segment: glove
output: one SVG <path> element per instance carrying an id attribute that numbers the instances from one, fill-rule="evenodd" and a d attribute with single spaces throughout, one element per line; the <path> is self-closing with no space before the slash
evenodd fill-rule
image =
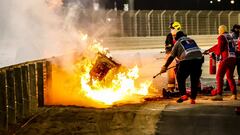
<path id="1" fill-rule="evenodd" d="M 220 56 L 216 56 L 216 61 L 221 61 L 222 59 L 222 57 Z"/>
<path id="2" fill-rule="evenodd" d="M 165 73 L 167 71 L 167 67 L 163 66 L 162 65 L 160 72 L 161 73 Z"/>
<path id="3" fill-rule="evenodd" d="M 216 57 L 215 53 L 211 53 L 211 55 L 212 59 L 217 60 L 217 55 Z"/>
<path id="4" fill-rule="evenodd" d="M 209 50 L 206 50 L 202 53 L 205 55 L 209 54 Z"/>

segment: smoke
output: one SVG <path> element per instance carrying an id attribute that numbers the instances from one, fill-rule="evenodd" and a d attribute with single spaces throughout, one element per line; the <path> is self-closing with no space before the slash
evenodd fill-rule
<path id="1" fill-rule="evenodd" d="M 78 51 L 82 51 L 86 47 L 86 43 L 79 38 L 79 30 L 76 29 L 75 26 L 77 19 L 75 19 L 77 15 L 77 9 L 82 8 L 83 5 L 78 1 L 78 5 L 70 4 L 65 8 L 63 8 L 63 4 L 61 0 L 26 0 L 22 1 L 9 0 L 5 1 L 0 1 L 0 50 L 1 48 L 0 54 L 2 58 L 0 65 L 1 67 L 22 62 L 55 56 L 59 56 L 60 55 Z"/>

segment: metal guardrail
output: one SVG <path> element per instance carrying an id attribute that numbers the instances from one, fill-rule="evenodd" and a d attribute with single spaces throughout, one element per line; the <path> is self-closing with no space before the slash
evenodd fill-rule
<path id="1" fill-rule="evenodd" d="M 47 79 L 48 73 L 50 68 L 48 68 L 50 64 L 47 60 L 38 60 L 36 61 L 28 62 L 20 64 L 2 68 L 0 70 L 0 129 L 7 130 L 9 125 L 13 125 L 29 117 L 37 112 L 38 107 L 42 107 L 44 104 L 44 92 L 47 88 Z"/>

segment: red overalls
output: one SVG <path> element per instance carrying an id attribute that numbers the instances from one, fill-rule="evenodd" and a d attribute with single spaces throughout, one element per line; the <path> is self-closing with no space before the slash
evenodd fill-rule
<path id="1" fill-rule="evenodd" d="M 176 79 L 175 79 L 176 77 L 175 68 L 172 68 L 167 71 L 168 79 L 167 89 L 169 90 L 173 90 L 172 91 L 177 87 L 178 87 L 176 83 Z M 169 58 L 171 54 L 172 48 L 176 42 L 176 41 L 171 33 L 170 32 L 167 36 L 165 43 L 166 43 L 165 47 L 166 51 L 165 61 Z M 169 67 L 173 67 L 176 66 L 176 61 L 173 61 L 170 65 Z M 170 44 L 173 46 L 170 47 L 166 47 Z"/>
<path id="2" fill-rule="evenodd" d="M 236 84 L 233 76 L 236 63 L 235 47 L 234 42 L 232 38 L 228 33 L 223 33 L 225 34 L 219 35 L 218 39 L 218 43 L 216 45 L 209 49 L 209 52 L 213 52 L 218 56 L 220 56 L 220 60 L 216 76 L 217 86 L 216 91 L 217 89 L 217 94 L 222 95 L 224 80 L 223 81 L 225 73 L 226 74 L 227 80 L 230 86 L 230 90 L 231 90 L 233 94 L 236 94 Z"/>

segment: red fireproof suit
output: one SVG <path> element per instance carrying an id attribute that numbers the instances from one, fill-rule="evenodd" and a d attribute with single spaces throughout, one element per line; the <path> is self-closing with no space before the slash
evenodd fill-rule
<path id="1" fill-rule="evenodd" d="M 176 41 L 171 33 L 169 33 L 166 38 L 165 43 L 165 47 L 166 53 L 165 60 L 166 60 L 170 57 L 171 53 L 173 47 L 176 42 Z M 167 71 L 168 77 L 168 86 L 167 84 L 168 90 L 173 90 L 177 87 L 178 87 L 175 81 L 176 76 L 175 72 L 176 68 L 172 68 Z M 176 66 L 177 62 L 176 64 L 176 61 L 173 61 L 170 65 L 170 67 L 172 67 Z"/>
<path id="2" fill-rule="evenodd" d="M 233 94 L 236 94 L 236 84 L 233 75 L 236 63 L 236 58 L 234 46 L 233 40 L 231 36 L 227 33 L 225 33 L 218 36 L 218 43 L 211 48 L 210 47 L 209 52 L 213 52 L 218 56 L 220 57 L 220 61 L 218 66 L 217 75 L 216 73 L 217 89 L 216 87 L 217 94 L 222 95 L 224 80 L 223 81 L 225 73 L 226 74 L 227 80 L 230 86 L 230 90 L 231 90 Z"/>

